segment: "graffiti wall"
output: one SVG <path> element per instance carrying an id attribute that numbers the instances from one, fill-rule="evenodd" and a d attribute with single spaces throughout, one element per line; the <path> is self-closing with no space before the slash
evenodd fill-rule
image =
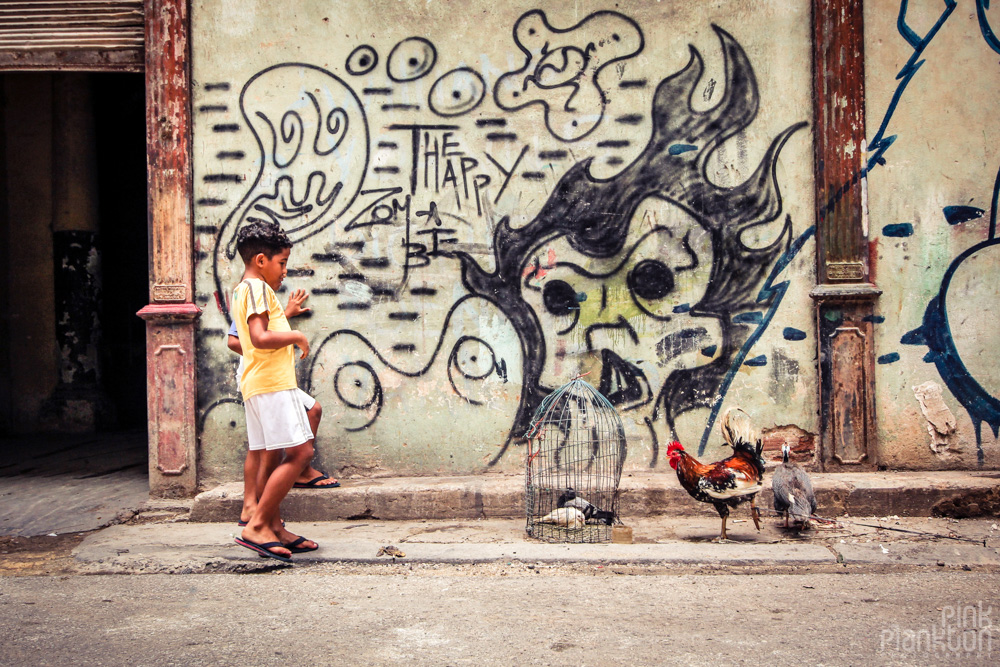
<path id="1" fill-rule="evenodd" d="M 895 12 L 865 12 L 868 91 L 868 122 L 878 158 L 870 163 L 869 191 L 872 249 L 878 283 L 884 291 L 876 320 L 878 355 L 877 375 L 880 458 L 889 468 L 996 467 L 1000 462 L 997 440 L 1000 415 L 1000 341 L 994 321 L 994 307 L 1000 304 L 1000 283 L 996 279 L 1000 256 L 996 231 L 998 189 L 1000 182 L 1000 122 L 991 102 L 1000 88 L 1000 8 L 989 8 L 989 0 L 899 2 Z"/>
<path id="2" fill-rule="evenodd" d="M 211 479 L 239 475 L 245 430 L 234 374 L 237 359 L 225 347 L 230 295 L 243 271 L 234 243 L 239 228 L 257 219 L 280 223 L 294 243 L 284 291 L 306 289 L 310 313 L 291 322 L 310 337 L 312 352 L 298 367 L 300 382 L 325 408 L 318 443 L 319 467 L 341 475 L 465 473 L 522 469 L 521 437 L 545 394 L 581 374 L 611 400 L 624 420 L 628 441 L 627 471 L 665 468 L 665 445 L 675 438 L 711 457 L 721 442 L 716 423 L 723 408 L 737 404 L 755 415 L 761 429 L 794 424 L 807 434 L 816 432 L 815 340 L 809 291 L 814 281 L 809 10 L 808 3 L 580 3 L 367 1 L 268 3 L 251 0 L 195 0 L 192 4 L 197 303 L 204 309 L 198 336 L 202 471 Z"/>

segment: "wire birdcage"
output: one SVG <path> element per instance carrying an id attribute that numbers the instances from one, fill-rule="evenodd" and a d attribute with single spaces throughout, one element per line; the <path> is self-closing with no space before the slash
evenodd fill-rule
<path id="1" fill-rule="evenodd" d="M 618 520 L 618 488 L 627 450 L 625 434 L 621 420 L 611 402 L 584 380 L 576 378 L 547 396 L 535 412 L 525 437 L 528 441 L 526 468 L 526 488 L 527 534 L 534 538 L 552 542 L 593 543 L 611 541 L 613 524 Z"/>

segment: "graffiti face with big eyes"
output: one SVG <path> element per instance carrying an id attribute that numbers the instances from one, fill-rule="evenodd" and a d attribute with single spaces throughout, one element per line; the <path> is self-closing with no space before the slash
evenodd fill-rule
<path id="1" fill-rule="evenodd" d="M 693 316 L 697 304 L 704 294 L 712 261 L 711 235 L 693 219 L 674 206 L 654 203 L 651 208 L 641 207 L 634 218 L 625 244 L 618 256 L 596 259 L 575 251 L 564 237 L 536 249 L 524 270 L 522 292 L 540 322 L 545 338 L 545 363 L 540 383 L 552 389 L 582 373 L 624 414 L 636 410 L 638 419 L 654 417 L 658 392 L 671 371 L 711 362 L 720 346 L 723 334 L 718 318 Z M 666 436 L 663 423 L 655 428 Z"/>

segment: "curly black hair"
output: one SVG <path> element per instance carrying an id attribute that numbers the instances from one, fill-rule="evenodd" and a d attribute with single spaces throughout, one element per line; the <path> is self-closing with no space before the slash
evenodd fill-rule
<path id="1" fill-rule="evenodd" d="M 245 263 L 249 263 L 257 254 L 263 253 L 269 259 L 286 248 L 291 248 L 293 244 L 278 224 L 273 222 L 256 221 L 243 226 L 239 231 L 237 237 L 237 250 Z"/>

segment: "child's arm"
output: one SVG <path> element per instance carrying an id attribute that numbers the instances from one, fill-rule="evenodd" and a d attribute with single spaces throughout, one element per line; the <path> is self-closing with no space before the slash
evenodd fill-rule
<path id="1" fill-rule="evenodd" d="M 300 358 L 305 358 L 309 352 L 308 340 L 304 334 L 298 331 L 281 332 L 268 330 L 269 316 L 265 313 L 251 315 L 248 319 L 249 333 L 251 342 L 256 349 L 278 349 L 290 345 L 297 345 L 302 351 Z"/>
<path id="2" fill-rule="evenodd" d="M 242 347 L 239 341 L 238 332 L 235 321 L 233 321 L 228 332 L 227 341 L 227 347 L 232 351 L 241 356 L 242 356 Z"/>
<path id="3" fill-rule="evenodd" d="M 311 311 L 309 308 L 303 308 L 302 303 L 307 299 L 309 295 L 305 290 L 300 288 L 293 291 L 289 297 L 284 313 L 287 318 L 291 318 Z"/>

